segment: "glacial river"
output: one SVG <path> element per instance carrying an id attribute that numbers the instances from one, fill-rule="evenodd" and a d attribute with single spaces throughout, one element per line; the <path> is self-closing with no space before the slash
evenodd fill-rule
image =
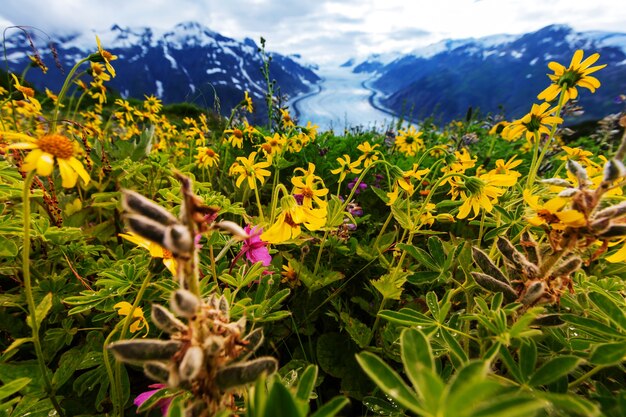
<path id="1" fill-rule="evenodd" d="M 318 125 L 321 131 L 332 129 L 338 133 L 347 128 L 359 126 L 381 130 L 387 127 L 394 119 L 392 115 L 376 108 L 372 104 L 370 98 L 373 92 L 362 85 L 371 76 L 367 74 L 356 74 L 351 72 L 351 68 L 338 67 L 322 70 L 318 73 L 323 80 L 316 86 L 318 90 L 309 94 L 295 98 L 290 104 L 299 118 L 299 123 L 304 126 L 308 120 Z"/>

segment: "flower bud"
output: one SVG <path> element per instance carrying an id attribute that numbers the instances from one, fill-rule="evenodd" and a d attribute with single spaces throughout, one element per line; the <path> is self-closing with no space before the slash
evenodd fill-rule
<path id="1" fill-rule="evenodd" d="M 160 362 L 146 362 L 144 365 L 144 373 L 150 378 L 157 381 L 164 383 L 168 381 L 170 372 L 168 366 Z"/>
<path id="2" fill-rule="evenodd" d="M 173 215 L 153 201 L 136 192 L 125 189 L 122 192 L 122 205 L 125 210 L 131 213 L 134 213 L 142 215 L 163 225 L 169 225 L 177 223 L 179 221 Z"/>
<path id="3" fill-rule="evenodd" d="M 182 346 L 181 342 L 174 340 L 164 341 L 148 339 L 146 340 L 128 340 L 113 342 L 106 347 L 113 352 L 120 360 L 129 362 L 138 361 L 148 361 L 169 360 Z"/>
<path id="4" fill-rule="evenodd" d="M 228 389 L 254 382 L 262 373 L 271 374 L 277 370 L 278 364 L 277 359 L 270 357 L 262 357 L 254 360 L 242 363 L 238 363 L 221 368 L 216 374 L 215 383 L 224 391 Z"/>
<path id="5" fill-rule="evenodd" d="M 573 160 L 569 159 L 567 162 L 566 166 L 569 172 L 573 174 L 577 179 L 580 188 L 584 188 L 590 183 L 588 177 L 587 173 L 584 167 L 577 162 Z"/>
<path id="6" fill-rule="evenodd" d="M 181 381 L 188 381 L 192 380 L 199 374 L 203 367 L 204 359 L 204 354 L 202 349 L 198 346 L 190 346 L 187 350 L 179 366 L 179 374 Z"/>
<path id="7" fill-rule="evenodd" d="M 164 307 L 157 304 L 152 304 L 151 315 L 152 320 L 158 328 L 170 334 L 178 333 L 182 333 L 188 330 L 187 326 L 182 322 L 175 317 L 171 312 Z"/>
<path id="8" fill-rule="evenodd" d="M 546 284 L 542 281 L 534 281 L 527 286 L 526 289 L 520 299 L 521 303 L 528 306 L 533 305 L 540 301 L 547 293 L 547 288 Z"/>
<path id="9" fill-rule="evenodd" d="M 508 285 L 510 280 L 506 277 L 503 273 L 491 260 L 486 253 L 479 249 L 473 246 L 472 251 L 472 255 L 474 260 L 483 271 L 484 273 L 497 280 Z"/>
<path id="10" fill-rule="evenodd" d="M 477 272 L 471 272 L 472 276 L 478 285 L 489 291 L 494 292 L 499 292 L 503 294 L 505 301 L 509 303 L 514 302 L 517 298 L 517 294 L 511 286 L 504 282 L 500 281 L 489 275 Z"/>
<path id="11" fill-rule="evenodd" d="M 194 294 L 187 290 L 179 289 L 174 292 L 171 300 L 171 304 L 172 308 L 177 315 L 182 317 L 191 318 L 196 315 L 201 302 Z"/>
<path id="12" fill-rule="evenodd" d="M 613 159 L 606 162 L 603 171 L 603 182 L 612 182 L 622 177 L 626 176 L 626 168 L 622 162 L 618 160 Z"/>

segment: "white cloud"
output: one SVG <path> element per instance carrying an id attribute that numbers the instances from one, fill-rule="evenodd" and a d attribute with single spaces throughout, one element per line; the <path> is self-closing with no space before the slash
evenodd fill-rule
<path id="1" fill-rule="evenodd" d="M 196 21 L 223 35 L 239 39 L 249 37 L 257 41 L 262 35 L 267 41 L 268 49 L 284 53 L 299 53 L 312 62 L 342 62 L 352 56 L 394 51 L 407 51 L 447 38 L 463 38 L 505 33 L 515 34 L 533 31 L 552 23 L 566 23 L 578 30 L 601 30 L 622 31 L 626 22 L 626 10 L 618 0 L 481 0 L 299 0 L 175 0 L 3 0 L 0 12 L 0 27 L 15 24 L 34 26 L 50 33 L 63 33 L 88 30 L 105 31 L 114 24 L 125 26 L 149 26 L 167 30 L 184 21 Z"/>

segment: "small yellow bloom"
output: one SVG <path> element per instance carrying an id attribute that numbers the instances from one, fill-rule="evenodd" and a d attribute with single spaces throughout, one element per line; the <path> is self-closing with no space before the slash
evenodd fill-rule
<path id="1" fill-rule="evenodd" d="M 307 175 L 305 176 L 300 176 L 292 177 L 291 181 L 294 186 L 293 194 L 300 194 L 303 198 L 303 206 L 309 208 L 313 208 L 313 203 L 314 201 L 319 208 L 327 208 L 327 202 L 320 198 L 328 194 L 329 190 L 325 188 L 323 182 L 320 184 L 321 179 L 317 182 L 318 177 L 314 175 Z"/>
<path id="2" fill-rule="evenodd" d="M 140 236 L 130 233 L 120 233 L 119 236 L 149 251 L 150 256 L 154 258 L 162 258 L 165 266 L 175 277 L 177 273 L 177 265 L 176 261 L 173 257 L 171 252 L 165 249 L 161 246 Z"/>
<path id="3" fill-rule="evenodd" d="M 261 235 L 261 240 L 274 244 L 278 244 L 283 243 L 295 238 L 301 234 L 301 225 L 312 231 L 321 229 L 325 225 L 326 221 L 327 212 L 326 208 L 313 209 L 298 205 L 294 197 L 290 195 L 285 197 L 281 201 L 281 206 L 282 210 L 273 225 Z"/>
<path id="4" fill-rule="evenodd" d="M 528 222 L 535 226 L 548 225 L 557 230 L 563 230 L 566 226 L 577 227 L 583 227 L 587 224 L 584 214 L 572 209 L 563 209 L 568 203 L 567 199 L 560 197 L 555 197 L 547 201 L 543 204 L 539 203 L 539 196 L 533 195 L 530 190 L 526 189 L 523 192 L 523 197 L 528 206 L 535 212 L 535 215 L 527 218 Z"/>
<path id="5" fill-rule="evenodd" d="M 110 62 L 117 59 L 118 57 L 103 49 L 100 40 L 98 36 L 96 36 L 96 40 L 97 44 L 98 52 L 100 56 L 104 62 L 108 72 L 110 73 L 112 77 L 115 77 L 116 75 L 114 68 L 111 66 Z"/>
<path id="6" fill-rule="evenodd" d="M 281 121 L 283 125 L 283 127 L 288 128 L 295 127 L 295 124 L 292 118 L 287 109 L 279 109 L 279 110 L 281 114 Z"/>
<path id="7" fill-rule="evenodd" d="M 219 155 L 212 149 L 208 147 L 197 147 L 197 154 L 195 157 L 197 165 L 204 168 L 208 167 L 217 166 L 219 159 Z"/>
<path id="8" fill-rule="evenodd" d="M 237 165 L 233 164 L 230 169 L 231 175 L 239 175 L 236 181 L 236 186 L 240 188 L 243 181 L 247 179 L 250 189 L 253 190 L 256 188 L 256 183 L 257 179 L 262 185 L 264 183 L 265 179 L 271 175 L 271 172 L 266 169 L 271 165 L 271 160 L 259 162 L 254 162 L 258 152 L 253 152 L 247 157 L 237 157 L 236 161 Z"/>
<path id="9" fill-rule="evenodd" d="M 399 131 L 397 136 L 395 140 L 395 146 L 398 150 L 406 155 L 411 156 L 415 156 L 419 150 L 425 149 L 424 143 L 421 137 L 424 132 L 417 132 L 414 126 L 410 126 L 408 129 Z"/>
<path id="10" fill-rule="evenodd" d="M 131 315 L 132 310 L 132 319 L 134 320 L 131 324 L 129 329 L 131 333 L 134 333 L 145 328 L 145 334 L 141 337 L 146 337 L 149 331 L 149 326 L 144 316 L 142 308 L 137 307 L 133 310 L 132 305 L 126 301 L 122 301 L 114 305 L 114 308 L 120 316 L 127 316 Z"/>
<path id="11" fill-rule="evenodd" d="M 244 98 L 242 102 L 243 105 L 249 113 L 252 113 L 254 109 L 253 108 L 253 104 L 252 100 L 247 91 L 245 91 L 244 94 Z"/>
<path id="12" fill-rule="evenodd" d="M 548 135 L 550 132 L 550 126 L 562 123 L 563 119 L 553 115 L 554 109 L 550 109 L 550 103 L 545 102 L 540 105 L 533 104 L 530 112 L 522 118 L 515 121 L 506 126 L 502 132 L 502 136 L 508 140 L 514 140 L 525 134 L 526 139 L 530 142 L 534 142 L 536 133 L 539 135 L 544 134 Z"/>
<path id="13" fill-rule="evenodd" d="M 354 174 L 358 174 L 362 172 L 362 169 L 358 168 L 362 162 L 359 160 L 352 162 L 350 156 L 344 153 L 343 157 L 338 157 L 336 161 L 340 164 L 340 167 L 332 170 L 330 172 L 336 175 L 339 174 L 339 182 L 343 181 L 348 173 Z"/>
<path id="14" fill-rule="evenodd" d="M 375 149 L 381 145 L 376 144 L 373 146 L 368 142 L 364 142 L 357 146 L 357 149 L 363 153 L 358 159 L 358 161 L 362 161 L 365 168 L 366 168 L 379 158 L 380 151 Z"/>

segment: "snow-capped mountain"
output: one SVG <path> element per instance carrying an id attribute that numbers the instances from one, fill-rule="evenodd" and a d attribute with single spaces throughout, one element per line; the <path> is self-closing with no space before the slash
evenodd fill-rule
<path id="1" fill-rule="evenodd" d="M 445 122 L 465 115 L 469 107 L 478 108 L 484 113 L 504 111 L 508 118 L 519 117 L 528 112 L 532 103 L 538 102 L 536 95 L 551 83 L 545 74 L 552 73 L 547 66 L 550 61 L 556 61 L 568 66 L 575 50 L 583 49 L 586 57 L 596 52 L 600 53 L 600 60 L 595 64 L 607 64 L 606 68 L 594 74 L 602 84 L 594 95 L 585 89 L 579 89 L 580 104 L 585 108 L 584 119 L 596 119 L 621 110 L 623 105 L 615 104 L 615 97 L 626 92 L 626 34 L 603 32 L 576 32 L 568 26 L 552 25 L 535 32 L 517 36 L 501 35 L 475 39 L 446 40 L 424 48 L 419 48 L 406 55 L 371 57 L 354 67 L 354 72 L 370 72 L 374 78 L 370 85 L 385 94 L 379 103 L 397 113 L 415 119 L 421 119 L 433 115 L 439 120 Z"/>
<path id="2" fill-rule="evenodd" d="M 263 63 L 257 44 L 252 39 L 246 39 L 242 42 L 223 36 L 195 22 L 177 24 L 172 30 L 160 31 L 149 28 L 125 28 L 115 25 L 106 33 L 97 32 L 104 48 L 119 57 L 112 63 L 118 75 L 106 84 L 124 97 L 140 98 L 153 94 L 167 103 L 184 102 L 193 102 L 207 108 L 215 108 L 214 97 L 218 97 L 222 112 L 226 113 L 243 98 L 244 91 L 248 91 L 258 109 L 257 116 L 263 116 L 266 86 L 261 70 Z M 70 36 L 53 36 L 49 39 L 34 31 L 32 38 L 39 54 L 50 69 L 47 74 L 32 70 L 25 77 L 37 87 L 47 87 L 58 92 L 70 68 L 79 60 L 97 51 L 95 32 L 83 33 Z M 270 75 L 277 82 L 282 94 L 292 96 L 309 91 L 319 78 L 310 68 L 297 63 L 294 59 L 274 53 L 267 53 L 271 56 Z M 20 73 L 29 62 L 28 56 L 34 53 L 24 32 L 13 31 L 6 40 L 6 57 L 10 70 Z M 57 56 L 62 70 L 57 70 L 53 54 Z"/>

